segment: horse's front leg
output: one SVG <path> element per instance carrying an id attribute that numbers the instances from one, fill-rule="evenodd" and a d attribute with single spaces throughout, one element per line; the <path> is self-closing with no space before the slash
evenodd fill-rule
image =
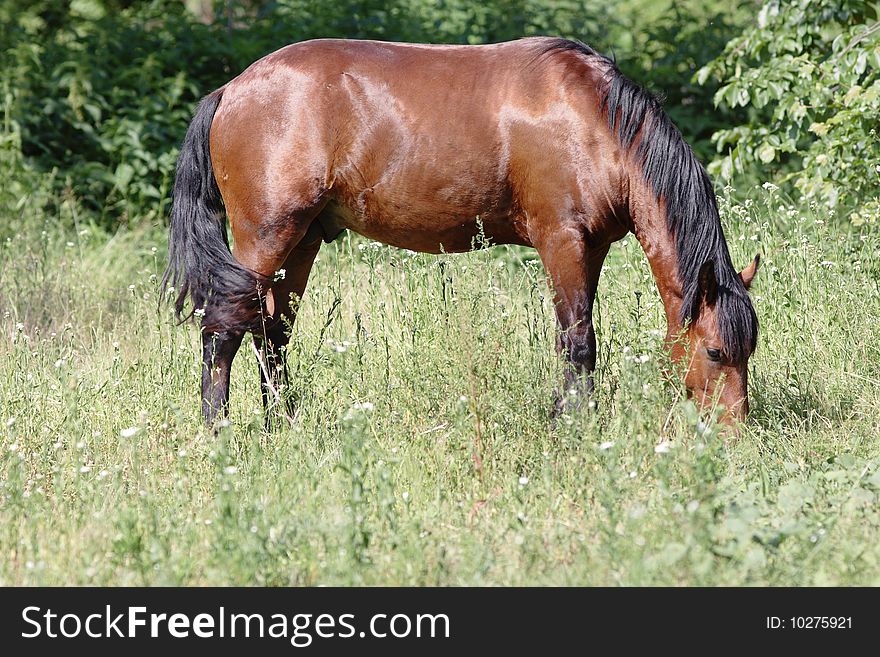
<path id="1" fill-rule="evenodd" d="M 584 401 L 592 398 L 594 387 L 593 374 L 597 356 L 596 339 L 592 316 L 592 312 L 602 265 L 610 245 L 588 247 L 582 236 L 574 239 L 573 234 L 580 233 L 575 229 L 556 231 L 544 241 L 536 245 L 554 293 L 555 308 L 559 332 L 557 338 L 557 349 L 566 360 L 563 390 L 558 395 L 554 405 L 555 414 L 561 412 L 572 406 L 579 409 Z"/>

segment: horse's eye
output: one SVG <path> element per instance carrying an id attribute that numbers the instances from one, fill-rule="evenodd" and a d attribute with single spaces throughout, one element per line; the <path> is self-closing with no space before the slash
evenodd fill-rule
<path id="1" fill-rule="evenodd" d="M 721 352 L 719 349 L 707 348 L 706 352 L 710 360 L 717 362 L 721 360 Z"/>

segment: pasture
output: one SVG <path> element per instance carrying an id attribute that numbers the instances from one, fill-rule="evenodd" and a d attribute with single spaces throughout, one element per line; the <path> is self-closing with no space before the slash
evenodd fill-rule
<path id="1" fill-rule="evenodd" d="M 596 409 L 551 420 L 549 412 L 562 367 L 552 348 L 554 325 L 543 269 L 531 249 L 496 247 L 456 256 L 412 254 L 349 235 L 322 248 L 292 337 L 290 363 L 297 413 L 264 431 L 255 360 L 248 338 L 233 367 L 230 425 L 215 436 L 203 428 L 199 412 L 200 359 L 197 329 L 176 327 L 156 299 L 167 247 L 165 228 L 157 221 L 132 221 L 112 233 L 76 213 L 76 204 L 58 198 L 55 215 L 36 202 L 0 209 L 0 331 L 0 584 L 7 585 L 553 585 L 880 585 L 880 325 L 880 235 L 875 228 L 847 229 L 817 206 L 792 202 L 770 185 L 739 201 L 727 190 L 718 198 L 734 264 L 742 268 L 759 251 L 764 259 L 752 291 L 761 326 L 758 349 L 750 364 L 752 413 L 738 436 L 726 435 L 710 418 L 701 419 L 675 379 L 666 380 L 662 306 L 644 255 L 632 236 L 611 248 L 598 295 Z"/>

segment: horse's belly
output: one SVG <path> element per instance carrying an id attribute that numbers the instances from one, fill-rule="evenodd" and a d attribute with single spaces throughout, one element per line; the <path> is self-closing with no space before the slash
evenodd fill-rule
<path id="1" fill-rule="evenodd" d="M 459 207 L 433 199 L 408 198 L 401 194 L 385 195 L 366 189 L 351 201 L 332 200 L 324 210 L 325 218 L 339 225 L 372 239 L 401 248 L 430 253 L 463 252 L 493 244 L 516 244 L 529 245 L 524 229 L 510 211 L 509 204 L 502 199 L 476 207 L 469 205 Z"/>

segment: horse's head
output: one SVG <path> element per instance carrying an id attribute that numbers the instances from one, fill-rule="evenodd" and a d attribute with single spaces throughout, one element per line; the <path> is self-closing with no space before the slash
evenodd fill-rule
<path id="1" fill-rule="evenodd" d="M 744 419 L 748 411 L 748 360 L 754 350 L 757 331 L 756 319 L 747 292 L 758 269 L 760 258 L 756 257 L 739 275 L 739 281 L 732 281 L 732 285 L 724 286 L 719 283 L 713 261 L 708 261 L 700 268 L 698 304 L 684 334 L 685 339 L 676 341 L 672 350 L 673 359 L 685 368 L 684 380 L 690 397 L 701 407 L 709 407 L 716 401 L 725 407 L 722 419 L 727 422 Z"/>

